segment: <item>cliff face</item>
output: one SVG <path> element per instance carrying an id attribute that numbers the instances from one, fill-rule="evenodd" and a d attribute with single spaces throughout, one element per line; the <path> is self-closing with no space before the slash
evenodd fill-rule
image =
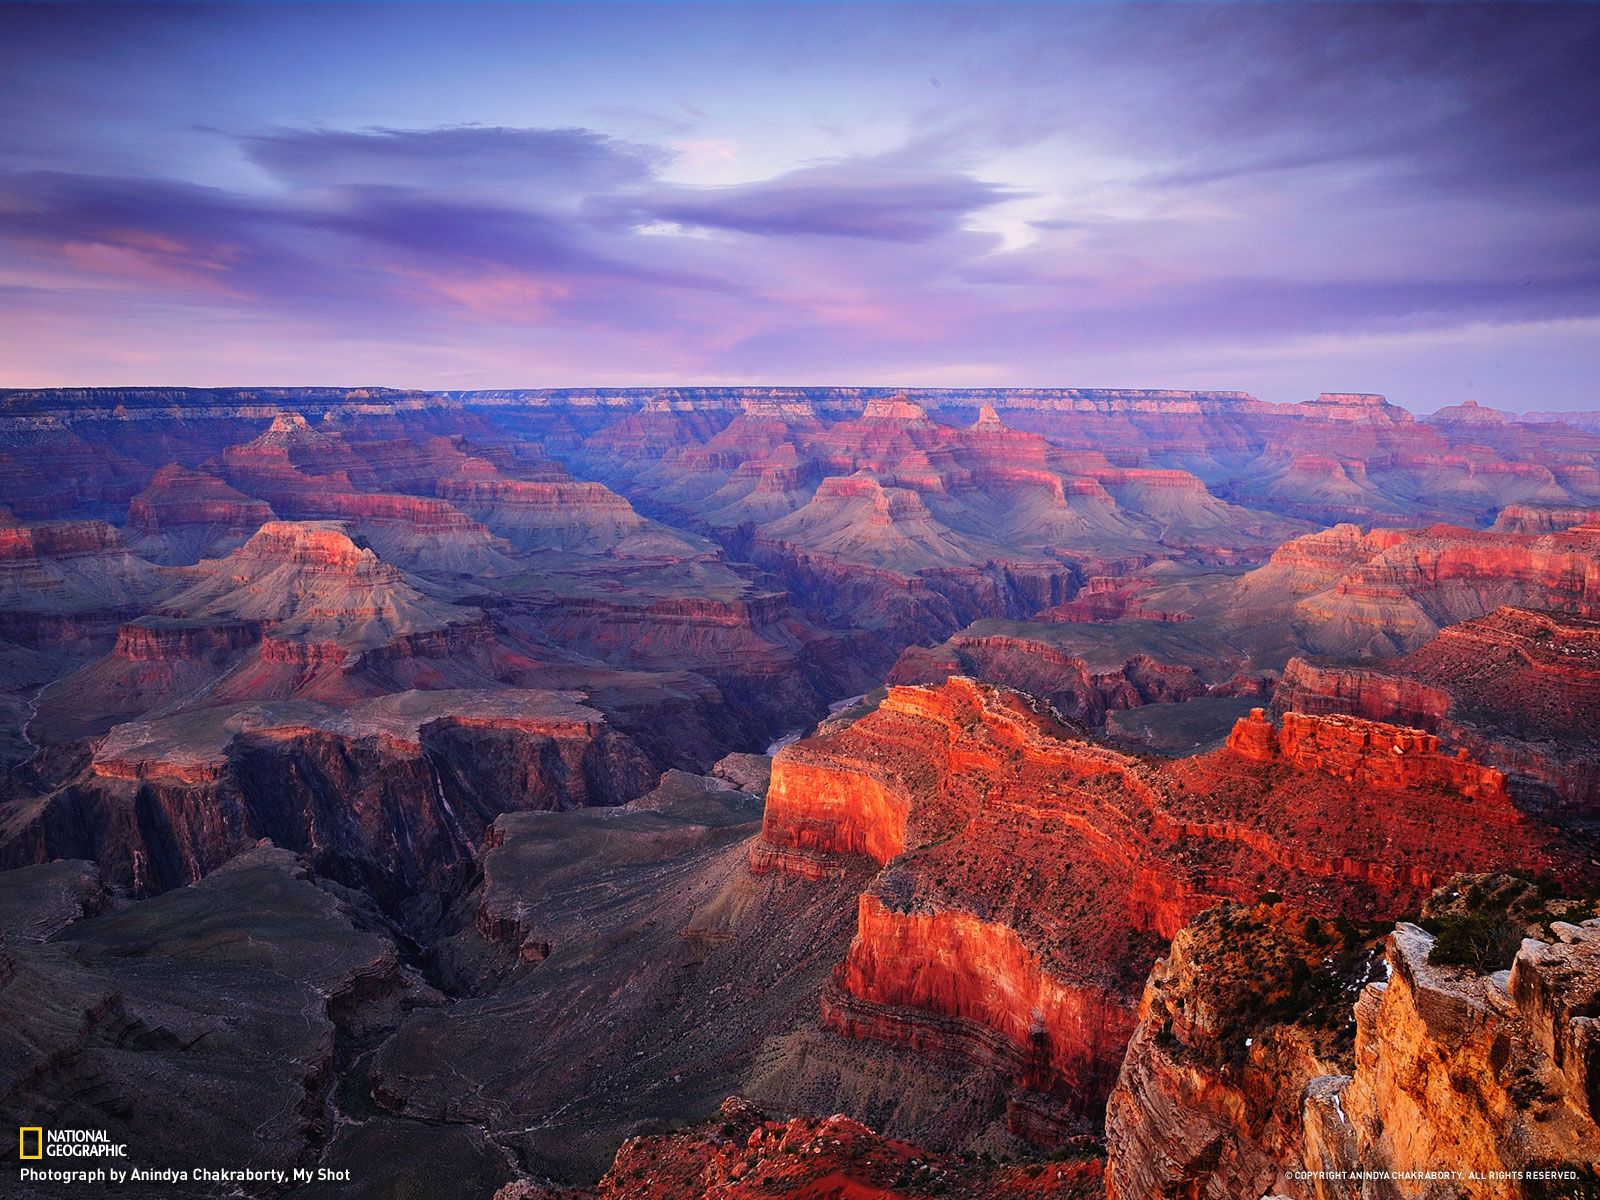
<path id="1" fill-rule="evenodd" d="M 1343 655 L 1404 652 L 1424 644 L 1445 625 L 1486 615 L 1504 604 L 1563 611 L 1579 616 L 1600 616 L 1600 532 L 1587 525 L 1536 537 L 1441 527 L 1419 531 L 1345 572 L 1331 588 L 1303 598 L 1294 609 L 1306 645 L 1316 652 Z"/>
<path id="2" fill-rule="evenodd" d="M 194 882 L 261 838 L 307 855 L 320 871 L 389 899 L 424 886 L 448 890 L 469 869 L 488 824 L 502 811 L 617 804 L 645 790 L 655 775 L 636 746 L 605 723 L 601 715 L 558 694 L 503 692 L 481 694 L 412 692 L 337 709 L 306 702 L 215 708 L 189 715 L 121 726 L 99 746 L 86 771 L 8 817 L 0 850 L 12 866 L 70 856 L 94 860 L 108 880 L 144 893 Z"/>
<path id="3" fill-rule="evenodd" d="M 0 503 L 37 502 L 36 515 L 127 499 L 152 469 L 174 460 L 193 466 L 226 446 L 255 437 L 276 420 L 280 442 L 307 441 L 305 434 L 361 426 L 394 434 L 484 433 L 491 420 L 584 463 L 593 478 L 640 479 L 656 491 L 660 466 L 683 472 L 691 452 L 704 445 L 737 455 L 726 468 L 771 463 L 779 446 L 730 429 L 743 425 L 855 426 L 881 441 L 914 428 L 923 414 L 1014 451 L 1023 435 L 1066 452 L 1097 455 L 1123 469 L 1181 469 L 1199 476 L 1214 492 L 1263 510 L 1327 521 L 1341 519 L 1398 524 L 1410 519 L 1474 522 L 1510 504 L 1592 505 L 1600 494 L 1594 463 L 1600 440 L 1571 426 L 1482 420 L 1487 410 L 1459 410 L 1422 423 L 1377 395 L 1325 394 L 1302 404 L 1265 403 L 1242 393 L 1073 389 L 646 388 L 549 390 L 432 394 L 371 389 L 74 389 L 8 392 L 0 417 L 16 487 L 0 493 Z M 34 469 L 36 447 L 47 447 L 58 463 L 56 471 Z M 713 495 L 728 478 L 720 473 L 703 494 Z"/>
<path id="4" fill-rule="evenodd" d="M 1174 1198 L 1222 1200 L 1273 1195 L 1302 1196 L 1306 1189 L 1291 1174 L 1303 1162 L 1305 1139 L 1299 1116 L 1305 1088 L 1314 1080 L 1348 1070 L 1353 1060 L 1348 1013 L 1350 1001 L 1373 968 L 1377 949 L 1373 936 L 1348 928 L 1345 936 L 1280 905 L 1246 908 L 1225 905 L 1201 915 L 1175 938 L 1166 956 L 1153 967 L 1140 1004 L 1139 1018 L 1107 1107 L 1107 1200 Z"/>
<path id="5" fill-rule="evenodd" d="M 1586 921 L 1582 926 L 1558 925 L 1554 942 L 1525 939 L 1510 971 L 1482 977 L 1464 969 L 1429 965 L 1434 939 L 1416 926 L 1400 925 L 1389 940 L 1387 982 L 1369 983 L 1356 1006 L 1355 1068 L 1351 1077 L 1326 1080 L 1306 1094 L 1305 1119 L 1308 1167 L 1335 1170 L 1376 1167 L 1398 1172 L 1424 1172 L 1442 1165 L 1476 1174 L 1460 1187 L 1469 1198 L 1511 1198 L 1528 1194 L 1522 1185 L 1494 1174 L 1551 1168 L 1576 1173 L 1600 1161 L 1600 1126 L 1596 1122 L 1600 1052 L 1591 1014 L 1600 995 L 1600 922 Z M 1319 1199 L 1360 1195 L 1346 1185 L 1318 1182 L 1307 1192 Z M 1401 1182 L 1393 1194 L 1407 1198 L 1430 1195 L 1427 1183 Z"/>
<path id="6" fill-rule="evenodd" d="M 897 687 L 868 715 L 785 749 L 775 758 L 761 841 L 751 852 L 752 865 L 817 878 L 839 875 L 850 856 L 864 856 L 884 867 L 861 900 L 856 938 L 824 1002 L 824 1021 L 835 1030 L 1001 1066 L 1016 1089 L 1009 1100 L 1013 1127 L 1051 1141 L 1105 1099 L 1134 1021 L 1138 987 L 1163 942 L 1214 900 L 1276 890 L 1322 916 L 1395 916 L 1463 866 L 1524 862 L 1574 868 L 1560 838 L 1512 806 L 1499 772 L 1442 752 L 1431 735 L 1355 719 L 1294 716 L 1275 728 L 1260 710 L 1240 722 L 1227 748 L 1194 759 L 1148 762 L 1092 744 L 1016 694 L 957 677 L 936 688 Z"/>
<path id="7" fill-rule="evenodd" d="M 1583 823 L 1600 811 L 1600 621 L 1555 612 L 1504 608 L 1485 617 L 1447 627 L 1432 641 L 1407 655 L 1373 666 L 1295 659 L 1289 663 L 1274 699 L 1275 712 L 1340 713 L 1393 722 L 1436 733 L 1449 744 L 1505 771 L 1525 804 Z"/>
<path id="8" fill-rule="evenodd" d="M 1418 730 L 1354 718 L 1318 718 L 1295 712 L 1284 713 L 1282 727 L 1273 732 L 1263 709 L 1257 709 L 1237 724 L 1228 741 L 1229 749 L 1239 756 L 1266 763 L 1280 756 L 1302 771 L 1320 771 L 1348 781 L 1385 790 L 1439 790 L 1482 802 L 1492 810 L 1505 811 L 1511 807 L 1503 773 L 1470 760 L 1464 752 L 1454 757 L 1441 752 L 1439 738 Z"/>
<path id="9" fill-rule="evenodd" d="M 927 1053 L 971 1059 L 1009 1073 L 1022 1091 L 1069 1097 L 1075 1111 L 1092 1110 L 1106 1087 L 1106 1063 L 1118 1057 L 1134 1025 L 1125 998 L 1115 989 L 1078 985 L 1050 968 L 1010 925 L 961 911 L 896 911 L 880 892 L 869 892 L 861 897 L 856 936 L 823 1006 L 823 1025 L 850 1036 L 880 1038 Z M 1013 1097 L 1009 1123 L 1017 1133 L 1057 1132 L 1035 1112 L 1029 1096 Z"/>
<path id="10" fill-rule="evenodd" d="M 1593 1008 L 1600 993 L 1600 925 L 1586 903 L 1539 899 L 1530 885 L 1509 877 L 1460 877 L 1426 906 L 1441 939 L 1403 922 L 1380 944 L 1368 928 L 1313 921 L 1278 906 L 1212 910 L 1181 933 L 1148 982 L 1135 1033 L 1107 1112 L 1108 1200 L 1276 1195 L 1298 1200 L 1430 1199 L 1443 1195 L 1500 1200 L 1546 1194 L 1579 1195 L 1600 1157 Z M 1561 1171 L 1547 1187 L 1516 1180 L 1514 1172 Z M 1459 933 L 1485 921 L 1503 932 L 1463 942 Z M 1386 1180 L 1356 1178 L 1361 1171 L 1396 1173 Z M 1439 1170 L 1459 1173 L 1446 1181 L 1429 1175 Z M 1543 934 L 1515 941 L 1518 928 Z M 1456 966 L 1464 952 L 1480 964 Z"/>

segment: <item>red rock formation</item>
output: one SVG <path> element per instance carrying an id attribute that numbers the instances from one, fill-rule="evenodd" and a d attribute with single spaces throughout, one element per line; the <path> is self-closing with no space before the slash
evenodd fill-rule
<path id="1" fill-rule="evenodd" d="M 1342 713 L 1407 725 L 1440 735 L 1446 742 L 1506 771 L 1534 807 L 1552 806 L 1569 817 L 1588 818 L 1600 809 L 1600 621 L 1558 613 L 1506 608 L 1482 618 L 1447 627 L 1434 640 L 1408 654 L 1375 667 L 1292 659 L 1273 702 L 1277 712 Z"/>
<path id="2" fill-rule="evenodd" d="M 1585 918 L 1593 905 L 1553 898 L 1514 877 L 1461 876 L 1428 901 L 1426 923 L 1475 918 L 1503 924 L 1506 940 L 1444 943 L 1410 923 L 1396 926 L 1381 954 L 1370 933 L 1354 926 L 1330 927 L 1279 907 L 1213 909 L 1183 931 L 1150 976 L 1135 1034 L 1107 1112 L 1107 1200 L 1150 1200 L 1160 1197 L 1224 1200 L 1269 1194 L 1295 1200 L 1356 1200 L 1381 1181 L 1386 1195 L 1418 1200 L 1442 1194 L 1497 1200 L 1547 1193 L 1526 1183 L 1550 1183 L 1554 1194 L 1581 1194 L 1600 1152 L 1595 1080 L 1600 1055 L 1588 1015 L 1600 994 L 1600 921 Z M 1488 964 L 1456 965 L 1450 957 L 1467 949 L 1490 956 Z M 1516 944 L 1515 928 L 1542 933 Z"/>
<path id="3" fill-rule="evenodd" d="M 1583 616 L 1600 615 L 1600 527 L 1582 526 L 1539 536 L 1441 526 L 1411 531 L 1376 531 L 1363 537 L 1353 525 L 1284 544 L 1268 565 L 1241 578 L 1225 603 L 1231 622 L 1260 621 L 1265 613 L 1283 610 L 1292 596 L 1292 619 L 1302 644 L 1312 652 L 1349 657 L 1403 653 L 1428 641 L 1445 625 L 1486 615 L 1504 604 L 1560 610 Z"/>
<path id="4" fill-rule="evenodd" d="M 482 619 L 478 611 L 453 607 L 423 595 L 396 567 L 381 560 L 373 550 L 356 543 L 344 525 L 332 522 L 273 522 L 268 523 L 226 559 L 206 561 L 190 569 L 191 585 L 165 601 L 166 612 L 187 617 L 223 617 L 263 622 L 280 641 L 323 642 L 349 648 L 383 646 L 399 635 Z"/>
<path id="5" fill-rule="evenodd" d="M 1083 654 L 1056 647 L 1043 629 L 1028 637 L 1020 624 L 1014 633 L 1000 632 L 996 622 L 980 622 L 935 648 L 911 647 L 902 653 L 888 677 L 889 684 L 936 684 L 951 676 L 962 675 L 1008 686 L 1050 702 L 1058 713 L 1094 728 L 1104 724 L 1107 713 L 1159 702 L 1179 702 L 1206 694 L 1209 686 L 1195 666 L 1165 663 L 1148 654 L 1137 655 L 1111 669 L 1092 668 Z"/>
<path id="6" fill-rule="evenodd" d="M 625 1142 L 593 1195 L 595 1200 L 766 1200 L 906 1200 L 935 1195 L 957 1200 L 1090 1200 L 1100 1193 L 1100 1162 L 1000 1165 L 959 1160 L 881 1136 L 849 1117 L 772 1119 L 737 1097 L 724 1101 L 718 1119 L 703 1128 L 679 1134 L 638 1137 Z M 585 1200 L 590 1195 L 521 1182 L 502 1187 L 494 1200 Z"/>
<path id="7" fill-rule="evenodd" d="M 266 502 L 250 498 L 210 474 L 169 463 L 155 474 L 147 488 L 128 503 L 128 527 L 140 534 L 137 545 L 150 558 L 164 562 L 193 562 L 203 557 L 219 557 L 239 545 L 275 514 Z"/>
<path id="8" fill-rule="evenodd" d="M 507 690 L 493 693 L 409 692 L 336 708 L 303 701 L 231 706 L 120 726 L 100 743 L 87 770 L 23 810 L 9 813 L 0 842 L 0 860 L 11 866 L 63 857 L 93 858 L 107 879 L 146 893 L 194 882 L 261 838 L 309 855 L 321 872 L 387 896 L 460 882 L 489 823 L 501 812 L 620 803 L 648 789 L 655 775 L 636 746 L 606 723 L 602 715 L 561 694 Z"/>
<path id="9" fill-rule="evenodd" d="M 259 630 L 248 622 L 193 623 L 146 618 L 121 626 L 113 653 L 115 657 L 134 662 L 168 663 L 242 649 L 251 645 L 259 638 Z"/>
<path id="10" fill-rule="evenodd" d="M 1114 988 L 1099 989 L 1063 980 L 1005 923 L 981 918 L 969 912 L 892 910 L 879 895 L 869 892 L 861 897 L 856 938 L 836 978 L 837 988 L 823 996 L 822 1024 L 852 1037 L 877 1037 L 935 1055 L 964 1057 L 1006 1071 L 1024 1091 L 1076 1094 L 1079 1105 L 1093 1106 L 1107 1062 L 1118 1058 L 1134 1025 L 1124 997 Z M 1010 1120 L 1015 1133 L 1034 1132 L 1030 1118 L 1013 1111 Z M 1027 1097 L 1018 1097 L 1012 1107 L 1026 1107 Z"/>
<path id="11" fill-rule="evenodd" d="M 1500 808 L 1511 805 L 1503 773 L 1469 759 L 1464 752 L 1454 756 L 1441 752 L 1437 736 L 1414 729 L 1355 718 L 1315 717 L 1295 712 L 1285 712 L 1281 729 L 1273 731 L 1263 709 L 1257 708 L 1238 724 L 1228 740 L 1228 748 L 1242 758 L 1269 764 L 1280 755 L 1301 771 L 1321 771 L 1347 781 L 1384 789 L 1409 790 L 1441 789 Z"/>
<path id="12" fill-rule="evenodd" d="M 1045 610 L 1038 614 L 1039 620 L 1079 623 L 1111 622 L 1124 619 L 1136 619 L 1172 622 L 1191 620 L 1192 614 L 1177 610 L 1147 607 L 1138 594 L 1151 583 L 1147 580 L 1099 576 L 1088 580 L 1077 596 L 1072 600 Z"/>
<path id="13" fill-rule="evenodd" d="M 1600 525 L 1600 507 L 1538 507 L 1530 505 L 1509 505 L 1499 511 L 1491 528 L 1495 531 L 1515 534 L 1534 535 L 1560 532 L 1581 525 Z"/>
<path id="14" fill-rule="evenodd" d="M 1325 915 L 1399 913 L 1460 867 L 1514 862 L 1571 868 L 1560 837 L 1525 817 L 1508 801 L 1500 772 L 1442 753 L 1430 735 L 1347 718 L 1293 717 L 1277 730 L 1260 711 L 1240 723 L 1227 748 L 1195 759 L 1152 764 L 1089 743 L 1015 695 L 957 677 L 936 688 L 894 687 L 873 713 L 782 750 L 775 759 L 756 867 L 820 876 L 831 855 L 863 854 L 886 867 L 863 898 L 856 940 L 824 1007 L 832 1028 L 970 1055 L 1008 1068 L 1019 1091 L 1012 1108 L 1038 1108 L 1029 1094 L 1052 1094 L 1068 1111 L 1091 1112 L 1106 1093 L 1133 1020 L 1134 991 L 1162 941 L 1217 897 L 1248 898 L 1272 888 Z"/>
<path id="15" fill-rule="evenodd" d="M 629 556 L 693 556 L 706 548 L 679 533 L 639 516 L 628 501 L 601 484 L 568 480 L 531 481 L 505 478 L 487 460 L 466 460 L 454 475 L 438 480 L 438 494 L 521 548 L 612 552 Z"/>
<path id="16" fill-rule="evenodd" d="M 0 416 L 0 505 L 26 519 L 63 518 L 127 501 L 138 490 L 144 473 L 139 466 L 111 447 L 82 436 L 56 413 Z"/>

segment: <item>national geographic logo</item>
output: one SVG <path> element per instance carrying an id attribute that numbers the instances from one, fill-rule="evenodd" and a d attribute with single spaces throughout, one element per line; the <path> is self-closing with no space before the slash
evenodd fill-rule
<path id="1" fill-rule="evenodd" d="M 114 1143 L 106 1130 L 54 1129 L 34 1127 L 19 1127 L 19 1158 L 24 1161 L 40 1161 L 50 1159 L 125 1159 L 128 1153 L 126 1144 Z"/>

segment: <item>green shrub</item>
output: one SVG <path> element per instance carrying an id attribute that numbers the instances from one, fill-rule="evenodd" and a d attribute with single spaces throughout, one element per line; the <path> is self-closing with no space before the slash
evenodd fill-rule
<path id="1" fill-rule="evenodd" d="M 1521 939 L 1517 930 L 1502 914 L 1480 911 L 1470 911 L 1462 913 L 1447 913 L 1425 921 L 1424 926 L 1436 939 L 1428 960 L 1431 965 L 1464 965 L 1484 974 L 1508 968 L 1515 958 Z"/>

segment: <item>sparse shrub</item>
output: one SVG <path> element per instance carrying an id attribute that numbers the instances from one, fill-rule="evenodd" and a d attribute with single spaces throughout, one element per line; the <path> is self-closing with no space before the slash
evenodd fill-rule
<path id="1" fill-rule="evenodd" d="M 1462 913 L 1447 913 L 1425 921 L 1424 926 L 1436 939 L 1428 960 L 1431 965 L 1455 965 L 1468 967 L 1482 975 L 1510 967 L 1521 941 L 1518 932 L 1502 914 L 1488 911 L 1470 911 Z"/>

